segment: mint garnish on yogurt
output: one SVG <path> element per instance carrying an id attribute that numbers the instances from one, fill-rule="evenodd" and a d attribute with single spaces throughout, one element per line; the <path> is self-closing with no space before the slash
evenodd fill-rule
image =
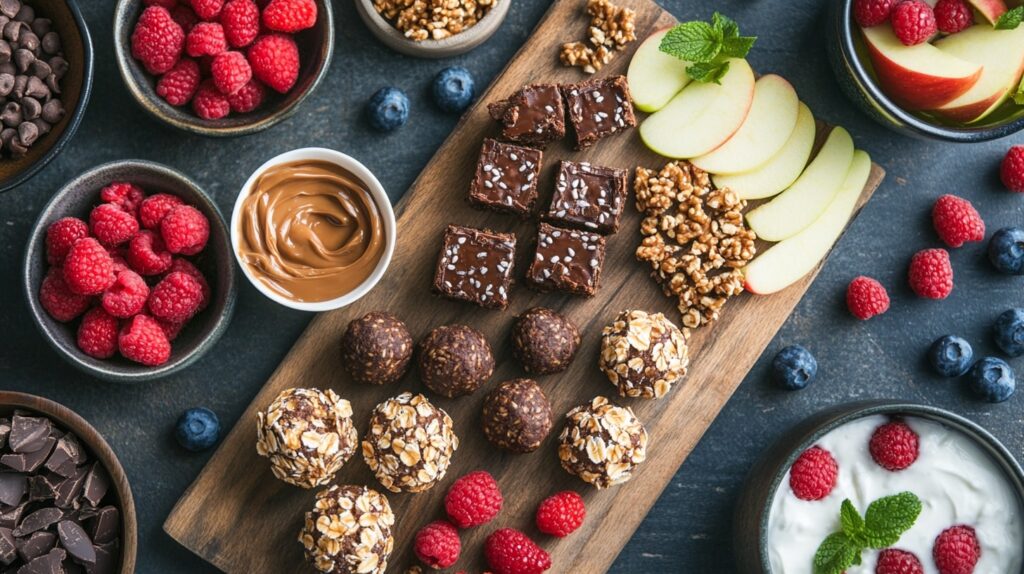
<path id="1" fill-rule="evenodd" d="M 814 557 L 814 574 L 841 574 L 849 567 L 861 564 L 863 551 L 867 549 L 882 549 L 894 545 L 904 533 L 912 527 L 922 510 L 922 504 L 918 497 L 910 492 L 903 492 L 898 494 L 881 498 L 871 503 L 862 517 L 849 499 L 844 500 L 840 509 L 840 518 L 841 530 L 830 534 L 819 546 Z"/>

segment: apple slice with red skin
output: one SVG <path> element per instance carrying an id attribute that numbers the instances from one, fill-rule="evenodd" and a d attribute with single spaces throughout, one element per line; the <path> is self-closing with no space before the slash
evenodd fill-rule
<path id="1" fill-rule="evenodd" d="M 1012 30 L 997 30 L 988 24 L 979 24 L 935 42 L 935 46 L 939 49 L 960 58 L 983 66 L 982 76 L 972 88 L 954 100 L 933 111 L 951 120 L 965 124 L 982 120 L 1002 105 L 1018 86 L 1024 70 L 1024 25 Z"/>
<path id="2" fill-rule="evenodd" d="M 1003 0 L 968 0 L 971 5 L 986 19 L 989 24 L 995 24 L 1001 16 L 1008 11 L 1007 3 Z"/>
<path id="3" fill-rule="evenodd" d="M 630 62 L 627 74 L 631 97 L 636 108 L 645 112 L 655 112 L 662 108 L 692 80 L 685 71 L 690 63 L 660 51 L 660 43 L 671 28 L 666 28 L 653 33 L 641 43 Z"/>

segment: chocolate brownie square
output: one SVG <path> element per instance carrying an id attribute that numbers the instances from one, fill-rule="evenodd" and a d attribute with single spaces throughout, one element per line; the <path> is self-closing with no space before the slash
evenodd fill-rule
<path id="1" fill-rule="evenodd" d="M 594 231 L 604 235 L 617 232 L 627 196 L 627 185 L 628 175 L 626 170 L 568 161 L 562 161 L 559 166 L 554 192 L 548 212 L 543 216 L 546 220 L 559 225 L 583 230 Z"/>
<path id="2" fill-rule="evenodd" d="M 551 142 L 563 138 L 566 130 L 564 104 L 559 86 L 552 84 L 536 84 L 524 87 L 505 100 L 489 104 L 488 109 L 490 116 L 503 126 L 502 137 L 508 141 L 542 148 Z"/>
<path id="3" fill-rule="evenodd" d="M 513 213 L 525 218 L 531 214 L 538 195 L 538 178 L 541 166 L 542 152 L 535 149 L 498 142 L 492 139 L 486 139 L 482 148 L 475 176 L 470 188 L 469 200 L 472 205 L 497 211 Z"/>
<path id="4" fill-rule="evenodd" d="M 621 75 L 605 79 L 597 79 L 563 87 L 570 120 L 575 130 L 577 141 L 576 149 L 581 150 L 590 146 L 600 139 L 636 125 L 636 121 L 626 78 Z"/>
<path id="5" fill-rule="evenodd" d="M 593 297 L 599 286 L 600 275 L 605 256 L 605 238 L 597 233 L 555 227 L 542 222 L 539 228 L 535 256 L 527 272 L 526 280 L 529 285 L 541 291 L 556 291 Z"/>
<path id="6" fill-rule="evenodd" d="M 433 288 L 435 292 L 450 299 L 470 302 L 485 308 L 503 309 L 507 307 L 514 260 L 516 239 L 514 234 L 507 234 L 450 224 L 446 229 L 434 279 Z"/>

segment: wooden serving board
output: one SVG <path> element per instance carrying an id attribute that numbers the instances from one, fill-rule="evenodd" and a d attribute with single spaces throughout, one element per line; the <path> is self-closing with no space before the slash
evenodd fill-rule
<path id="1" fill-rule="evenodd" d="M 397 515 L 396 544 L 389 572 L 401 572 L 415 561 L 411 549 L 414 534 L 422 525 L 443 515 L 443 496 L 452 480 L 472 470 L 485 469 L 497 477 L 505 498 L 504 510 L 492 524 L 463 532 L 463 555 L 453 570 L 484 571 L 482 550 L 484 538 L 499 526 L 517 527 L 532 535 L 553 555 L 552 573 L 606 571 L 672 477 L 806 291 L 818 270 L 781 293 L 766 297 L 744 294 L 729 302 L 717 324 L 696 331 L 690 340 L 691 369 L 687 379 L 660 401 L 619 400 L 615 389 L 596 366 L 601 328 L 622 310 L 633 308 L 663 312 L 678 323 L 679 316 L 672 301 L 663 296 L 643 265 L 634 259 L 641 221 L 630 200 L 620 233 L 611 237 L 599 293 L 592 299 L 536 293 L 520 285 L 537 223 L 473 209 L 464 201 L 483 137 L 497 134 L 485 106 L 532 82 L 572 82 L 584 79 L 578 70 L 562 67 L 556 58 L 560 42 L 584 36 L 587 23 L 580 0 L 556 0 L 528 41 L 440 149 L 399 204 L 399 240 L 392 265 L 381 283 L 353 307 L 317 316 L 165 521 L 164 529 L 179 542 L 227 573 L 270 573 L 309 572 L 296 536 L 315 493 L 286 485 L 272 476 L 268 463 L 255 452 L 255 416 L 285 387 L 330 387 L 353 403 L 357 428 L 364 431 L 371 410 L 378 402 L 407 390 L 426 392 L 413 369 L 400 384 L 371 388 L 354 385 L 344 374 L 339 358 L 339 338 L 349 321 L 373 309 L 389 310 L 405 320 L 417 340 L 434 327 L 456 321 L 483 330 L 493 345 L 497 366 L 491 383 L 525 375 L 511 356 L 508 335 L 514 315 L 537 304 L 560 310 L 579 326 L 584 339 L 576 360 L 567 373 L 538 378 L 558 415 L 601 394 L 632 407 L 651 435 L 648 457 L 631 482 L 600 492 L 564 472 L 558 464 L 555 443 L 561 420 L 540 450 L 528 455 L 507 454 L 490 447 L 479 428 L 480 406 L 488 388 L 462 399 L 431 398 L 450 413 L 462 443 L 443 482 L 424 494 L 387 494 Z M 519 247 L 511 306 L 504 313 L 434 298 L 429 291 L 443 228 L 451 222 L 518 233 Z M 575 152 L 564 142 L 548 147 L 541 182 L 541 202 L 550 197 L 557 159 L 572 159 L 631 169 L 638 165 L 658 168 L 666 161 L 645 149 L 634 130 L 605 139 L 586 152 Z M 543 497 L 562 489 L 575 489 L 586 497 L 588 516 L 581 530 L 563 541 L 540 535 L 532 524 L 533 511 Z M 637 12 L 636 28 L 639 39 L 676 20 L 650 0 L 623 0 Z M 383 492 L 358 452 L 337 475 L 338 483 L 366 484 Z M 603 70 L 600 75 L 624 74 L 637 41 Z M 875 165 L 857 209 L 867 201 L 885 174 Z"/>

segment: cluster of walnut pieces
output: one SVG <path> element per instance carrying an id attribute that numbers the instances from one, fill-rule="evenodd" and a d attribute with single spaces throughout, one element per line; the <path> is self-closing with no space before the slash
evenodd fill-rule
<path id="1" fill-rule="evenodd" d="M 642 241 L 636 252 L 637 259 L 650 263 L 653 273 L 668 297 L 677 297 L 683 325 L 688 328 L 696 328 L 718 319 L 720 310 L 729 298 L 743 291 L 742 269 L 756 254 L 754 232 L 746 228 L 742 213 L 747 203 L 727 188 L 715 189 L 707 173 L 687 162 L 670 162 L 658 172 L 641 167 L 636 168 L 635 192 L 638 210 L 646 215 L 641 224 Z"/>
<path id="2" fill-rule="evenodd" d="M 498 0 L 374 0 L 374 8 L 399 31 L 413 41 L 440 40 L 462 32 L 478 23 L 490 10 Z"/>
<path id="3" fill-rule="evenodd" d="M 588 74 L 595 73 L 612 60 L 616 52 L 636 40 L 635 27 L 635 12 L 631 9 L 618 6 L 607 0 L 587 0 L 585 11 L 591 18 L 587 41 L 568 42 L 562 45 L 560 60 L 564 65 L 578 67 Z"/>

